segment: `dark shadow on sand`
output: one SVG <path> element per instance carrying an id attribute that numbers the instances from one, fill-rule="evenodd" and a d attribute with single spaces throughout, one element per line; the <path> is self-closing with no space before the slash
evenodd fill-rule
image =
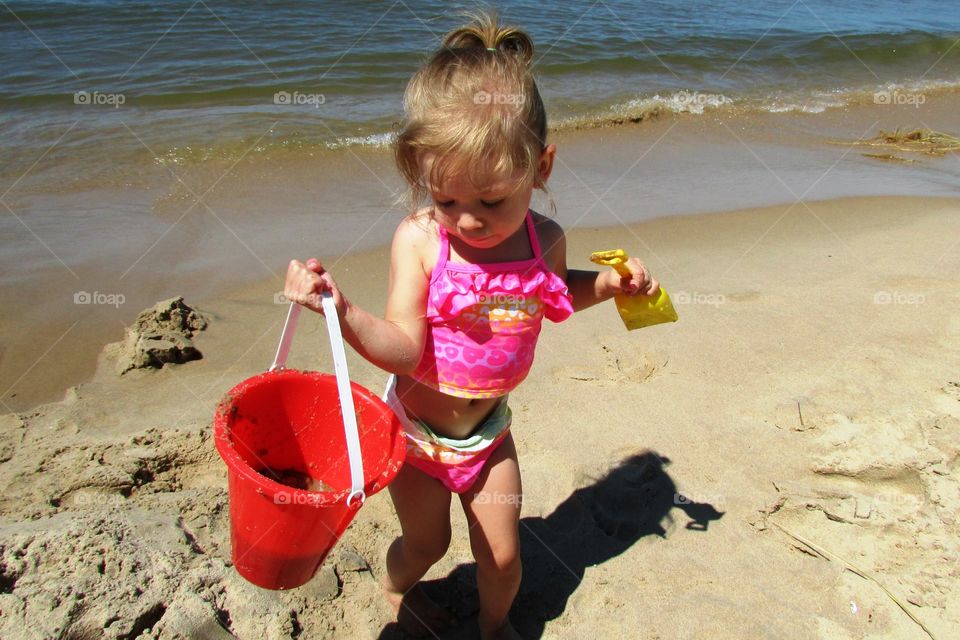
<path id="1" fill-rule="evenodd" d="M 707 503 L 694 502 L 679 494 L 673 481 L 664 469 L 670 460 L 651 451 L 627 457 L 592 484 L 575 491 L 547 517 L 523 517 L 520 522 L 521 552 L 524 572 L 520 590 L 511 611 L 513 625 L 525 639 L 533 640 L 542 636 L 546 623 L 562 614 L 569 599 L 579 586 L 586 569 L 618 556 L 643 537 L 653 535 L 664 538 L 673 526 L 672 509 L 679 508 L 690 518 L 684 528 L 706 532 L 710 522 L 721 518 L 723 514 Z M 478 608 L 474 563 L 459 566 L 445 578 L 424 583 L 424 588 L 434 599 L 454 612 L 462 620 L 457 626 L 433 637 L 443 640 L 476 637 L 475 614 Z M 385 627 L 378 638 L 384 640 L 407 638 L 395 623 Z"/>

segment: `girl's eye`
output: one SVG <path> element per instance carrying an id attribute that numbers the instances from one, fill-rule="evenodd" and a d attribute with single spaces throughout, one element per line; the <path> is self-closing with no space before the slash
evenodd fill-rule
<path id="1" fill-rule="evenodd" d="M 501 204 L 504 200 L 502 199 L 491 202 L 481 200 L 481 202 L 485 207 L 490 208 L 494 208 Z"/>
<path id="2" fill-rule="evenodd" d="M 453 199 L 448 201 L 436 201 L 436 204 L 441 207 L 445 208 L 446 207 L 452 206 L 454 203 Z"/>

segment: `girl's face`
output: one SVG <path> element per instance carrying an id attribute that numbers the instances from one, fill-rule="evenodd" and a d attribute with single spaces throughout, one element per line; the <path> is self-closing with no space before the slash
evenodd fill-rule
<path id="1" fill-rule="evenodd" d="M 442 184 L 432 186 L 432 196 L 434 203 L 435 218 L 445 229 L 468 245 L 478 249 L 496 246 L 516 233 L 524 223 L 534 186 L 523 170 L 518 170 L 512 175 L 502 177 L 483 187 L 474 186 L 466 175 L 452 177 Z M 538 169 L 544 183 L 552 170 L 555 145 L 548 145 L 541 157 Z M 432 164 L 432 157 L 426 156 L 423 162 L 424 175 L 428 175 Z"/>

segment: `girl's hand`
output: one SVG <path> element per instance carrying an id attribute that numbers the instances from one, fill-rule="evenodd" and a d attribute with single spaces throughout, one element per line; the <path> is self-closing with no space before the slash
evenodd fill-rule
<path id="1" fill-rule="evenodd" d="M 630 276 L 620 276 L 614 269 L 609 270 L 613 293 L 623 293 L 627 295 L 655 295 L 659 290 L 659 282 L 651 276 L 646 267 L 636 258 L 631 257 L 624 264 L 631 272 Z"/>
<path id="2" fill-rule="evenodd" d="M 343 317 L 346 311 L 347 303 L 332 277 L 323 267 L 319 260 L 311 258 L 304 263 L 294 259 L 289 264 L 285 282 L 284 293 L 286 298 L 318 313 L 323 314 L 321 295 L 324 291 L 330 291 L 339 315 Z"/>

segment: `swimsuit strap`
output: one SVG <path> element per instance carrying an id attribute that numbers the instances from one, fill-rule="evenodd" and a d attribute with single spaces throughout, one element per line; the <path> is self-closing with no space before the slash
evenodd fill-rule
<path id="1" fill-rule="evenodd" d="M 542 253 L 541 249 L 535 228 L 532 211 L 528 209 L 526 220 L 526 222 L 530 244 L 534 254 L 535 259 L 542 262 Z"/>
<path id="2" fill-rule="evenodd" d="M 450 252 L 448 236 L 444 228 L 441 224 L 437 223 L 440 239 L 440 245 L 438 258 L 431 279 L 432 281 L 436 279 L 440 273 L 442 273 L 446 266 Z"/>
<path id="3" fill-rule="evenodd" d="M 447 266 L 450 250 L 448 234 L 443 226 L 437 223 L 440 239 L 439 255 L 430 280 L 434 281 Z M 542 262 L 542 250 L 537 235 L 533 218 L 532 210 L 528 209 L 525 221 L 531 248 L 534 254 L 534 259 L 539 262 Z"/>

